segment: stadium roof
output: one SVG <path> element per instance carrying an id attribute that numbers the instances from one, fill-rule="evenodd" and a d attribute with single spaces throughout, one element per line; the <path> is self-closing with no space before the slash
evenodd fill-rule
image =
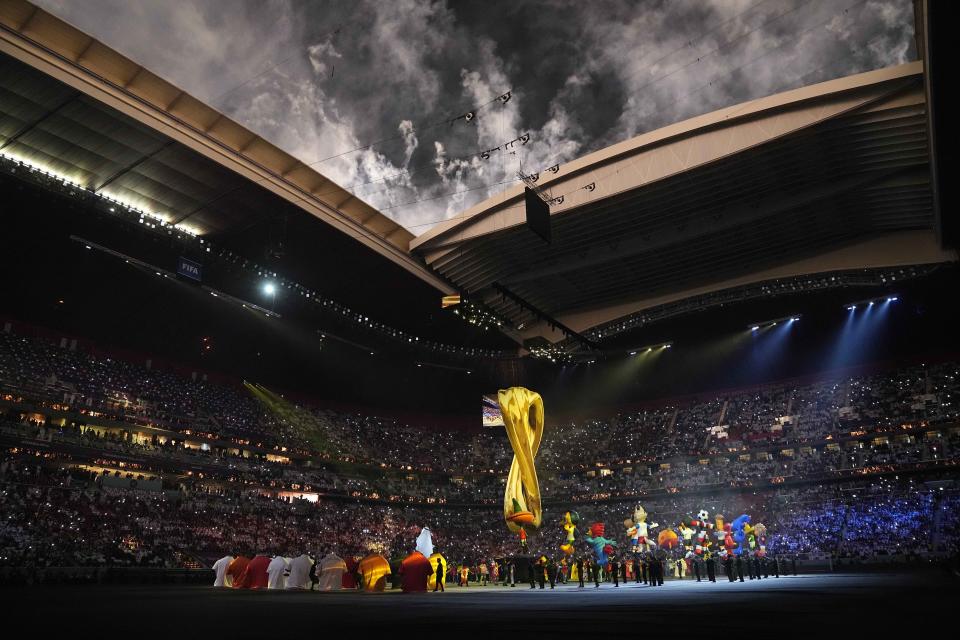
<path id="1" fill-rule="evenodd" d="M 317 171 L 207 105 L 90 36 L 24 0 L 6 0 L 0 4 L 0 62 L 0 152 L 64 176 L 93 191 L 109 195 L 204 235 L 246 227 L 266 213 L 293 207 L 306 211 L 444 292 L 451 289 L 407 253 L 412 234 Z"/>
<path id="2" fill-rule="evenodd" d="M 537 184 L 551 203 L 552 244 L 548 244 L 526 227 L 523 186 L 512 187 L 414 239 L 410 249 L 440 274 L 523 330 L 523 338 L 543 337 L 556 342 L 563 337 L 554 324 L 580 332 L 641 311 L 694 296 L 759 282 L 839 270 L 937 263 L 956 260 L 956 253 L 942 248 L 933 209 L 922 61 L 817 84 L 737 105 L 662 128 L 539 173 Z"/>

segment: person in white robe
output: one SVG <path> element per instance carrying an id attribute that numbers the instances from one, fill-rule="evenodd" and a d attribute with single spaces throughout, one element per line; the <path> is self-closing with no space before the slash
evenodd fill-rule
<path id="1" fill-rule="evenodd" d="M 288 564 L 286 558 L 279 556 L 275 556 L 271 561 L 267 567 L 268 581 L 268 589 L 283 589 L 285 585 L 285 575 L 288 569 Z"/>
<path id="2" fill-rule="evenodd" d="M 232 577 L 226 575 L 228 567 L 235 557 L 228 555 L 216 561 L 212 567 L 215 573 L 215 578 L 214 587 L 232 587 Z"/>
<path id="3" fill-rule="evenodd" d="M 318 590 L 323 591 L 335 591 L 342 589 L 342 578 L 347 569 L 346 562 L 332 551 L 320 562 L 320 573 L 318 585 Z"/>
<path id="4" fill-rule="evenodd" d="M 415 549 L 422 554 L 425 558 L 429 558 L 433 553 L 432 534 L 428 527 L 423 527 L 416 541 Z"/>
<path id="5" fill-rule="evenodd" d="M 302 554 L 299 556 L 291 559 L 289 567 L 289 574 L 286 580 L 285 589 L 310 589 L 310 570 L 313 564 L 313 560 L 306 554 Z"/>

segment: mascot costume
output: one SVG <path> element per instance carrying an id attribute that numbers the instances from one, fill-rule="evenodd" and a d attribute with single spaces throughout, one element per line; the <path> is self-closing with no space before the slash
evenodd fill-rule
<path id="1" fill-rule="evenodd" d="M 580 518 L 577 512 L 568 511 L 564 514 L 563 529 L 566 535 L 566 543 L 559 545 L 562 552 L 568 557 L 574 553 L 576 537 L 578 531 L 576 526 L 579 522 Z"/>
<path id="2" fill-rule="evenodd" d="M 627 527 L 626 533 L 627 537 L 630 541 L 632 551 L 636 553 L 642 550 L 647 550 L 652 549 L 655 545 L 653 541 L 649 537 L 649 530 L 660 526 L 656 523 L 648 524 L 646 522 L 648 515 L 641 505 L 636 506 L 632 519 L 624 520 L 624 526 Z"/>
<path id="3" fill-rule="evenodd" d="M 743 514 L 734 520 L 731 524 L 731 531 L 733 540 L 736 544 L 733 553 L 736 555 L 740 555 L 747 550 L 747 527 L 749 527 L 751 518 L 748 514 Z"/>
<path id="4" fill-rule="evenodd" d="M 585 537 L 586 542 L 593 550 L 596 562 L 598 566 L 601 570 L 605 569 L 608 562 L 608 555 L 616 549 L 617 545 L 615 541 L 603 537 L 605 532 L 605 525 L 602 523 L 593 523 L 590 528 L 590 535 Z"/>

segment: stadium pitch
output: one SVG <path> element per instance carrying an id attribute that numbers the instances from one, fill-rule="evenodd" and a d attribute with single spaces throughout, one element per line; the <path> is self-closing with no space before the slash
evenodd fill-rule
<path id="1" fill-rule="evenodd" d="M 36 587 L 5 591 L 3 596 L 11 611 L 27 609 L 44 614 L 37 621 L 45 631 L 126 633 L 138 637 L 159 635 L 193 637 L 208 633 L 247 636 L 276 633 L 324 633 L 334 628 L 357 631 L 434 631 L 440 635 L 468 633 L 558 632 L 565 633 L 684 633 L 709 630 L 772 634 L 768 637 L 853 632 L 860 637 L 868 630 L 891 630 L 912 620 L 918 624 L 944 617 L 957 600 L 959 579 L 944 572 L 927 571 L 914 573 L 799 575 L 740 583 L 671 581 L 660 587 L 632 584 L 589 586 L 561 585 L 554 590 L 530 590 L 529 585 L 450 588 L 444 593 L 404 594 L 397 590 L 378 594 L 339 592 L 232 591 L 199 586 L 82 586 Z"/>

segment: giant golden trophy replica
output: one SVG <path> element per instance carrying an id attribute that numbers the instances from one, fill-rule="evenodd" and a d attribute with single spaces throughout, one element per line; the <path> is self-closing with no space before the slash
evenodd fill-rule
<path id="1" fill-rule="evenodd" d="M 542 400 L 539 394 L 521 386 L 498 391 L 498 401 L 514 456 L 506 484 L 504 499 L 504 518 L 511 532 L 520 534 L 523 545 L 526 537 L 523 529 L 527 527 L 539 528 L 542 517 L 540 492 L 534 458 L 540 446 L 544 427 L 544 409 Z"/>

